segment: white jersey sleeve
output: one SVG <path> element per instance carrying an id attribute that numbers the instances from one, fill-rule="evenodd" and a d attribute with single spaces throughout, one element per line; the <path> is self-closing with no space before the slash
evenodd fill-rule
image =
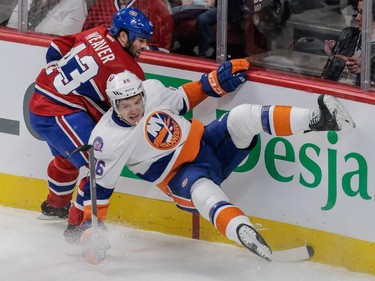
<path id="1" fill-rule="evenodd" d="M 178 115 L 184 115 L 187 111 L 191 110 L 187 95 L 186 94 L 182 87 L 176 88 L 169 87 L 165 87 L 160 81 L 154 79 L 150 79 L 143 82 L 143 86 L 145 91 L 146 97 L 146 112 L 148 108 L 159 109 L 165 109 L 170 111 Z"/>

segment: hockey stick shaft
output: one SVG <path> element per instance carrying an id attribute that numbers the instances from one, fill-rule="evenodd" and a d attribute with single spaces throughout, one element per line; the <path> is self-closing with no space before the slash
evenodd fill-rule
<path id="1" fill-rule="evenodd" d="M 95 232 L 98 226 L 97 205 L 96 183 L 95 174 L 94 152 L 93 146 L 89 146 L 91 147 L 88 149 L 89 159 L 89 165 L 90 185 L 90 191 L 91 197 L 90 195 L 91 201 L 91 216 L 93 234 Z"/>
<path id="2" fill-rule="evenodd" d="M 85 144 L 75 149 L 69 154 L 68 154 L 67 158 L 71 157 L 74 153 L 86 151 L 88 152 L 89 160 L 89 174 L 91 201 L 91 216 L 92 226 L 93 236 L 96 231 L 96 230 L 98 226 L 97 207 L 96 183 L 95 174 L 94 151 L 93 146 L 88 144 Z"/>

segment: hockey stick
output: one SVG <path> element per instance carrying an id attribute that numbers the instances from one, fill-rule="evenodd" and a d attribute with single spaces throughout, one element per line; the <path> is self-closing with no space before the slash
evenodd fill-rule
<path id="1" fill-rule="evenodd" d="M 92 235 L 95 236 L 98 227 L 97 208 L 96 182 L 95 176 L 95 172 L 94 153 L 93 146 L 88 144 L 85 144 L 79 147 L 78 147 L 69 154 L 67 158 L 76 153 L 76 152 L 80 152 L 87 151 L 89 156 L 89 163 L 90 191 L 91 197 L 90 195 L 91 205 L 91 213 L 92 231 L 93 231 Z"/>
<path id="2" fill-rule="evenodd" d="M 106 255 L 106 250 L 109 248 L 102 247 L 103 237 L 100 236 L 98 228 L 97 201 L 96 180 L 95 175 L 94 150 L 92 145 L 86 144 L 77 148 L 66 157 L 68 158 L 75 153 L 80 152 L 87 151 L 89 156 L 89 180 L 90 184 L 91 216 L 91 237 L 89 243 L 85 243 L 82 247 L 82 255 L 88 263 L 97 264 L 103 261 Z"/>
<path id="3" fill-rule="evenodd" d="M 287 249 L 278 251 L 273 251 L 272 255 L 275 262 L 283 263 L 284 262 L 295 262 L 307 260 L 311 258 L 314 254 L 314 249 L 310 246 L 302 246 L 300 247 L 291 248 Z"/>

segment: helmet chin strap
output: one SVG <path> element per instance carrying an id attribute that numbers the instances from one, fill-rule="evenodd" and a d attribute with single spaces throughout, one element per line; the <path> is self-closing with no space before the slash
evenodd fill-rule
<path id="1" fill-rule="evenodd" d="M 126 8 L 128 8 L 132 6 L 136 0 L 132 0 L 131 2 L 130 0 L 130 4 L 129 2 Z"/>
<path id="2" fill-rule="evenodd" d="M 121 121 L 125 123 L 130 126 L 135 126 L 139 123 L 137 122 L 134 124 L 133 124 L 129 122 L 125 119 L 116 111 L 115 110 L 116 116 L 120 121 Z"/>
<path id="3" fill-rule="evenodd" d="M 119 114 L 117 114 L 118 118 L 122 121 L 131 126 L 133 125 L 130 123 L 124 118 Z"/>

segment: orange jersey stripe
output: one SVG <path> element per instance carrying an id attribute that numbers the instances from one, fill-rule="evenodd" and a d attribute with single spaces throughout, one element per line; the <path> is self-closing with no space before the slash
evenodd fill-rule
<path id="1" fill-rule="evenodd" d="M 215 225 L 219 232 L 223 234 L 224 235 L 226 235 L 226 228 L 230 221 L 236 217 L 241 216 L 245 216 L 245 214 L 238 208 L 234 206 L 228 206 L 219 211 L 219 213 L 216 218 Z"/>
<path id="2" fill-rule="evenodd" d="M 185 208 L 190 209 L 195 209 L 195 205 L 193 203 L 191 199 L 190 200 L 174 195 L 170 189 L 168 185 L 166 188 L 166 194 L 167 194 L 172 198 L 175 203 L 176 204 Z"/>
<path id="3" fill-rule="evenodd" d="M 273 117 L 274 129 L 277 136 L 287 136 L 292 135 L 291 124 L 290 125 L 291 106 L 275 106 L 273 112 Z"/>
<path id="4" fill-rule="evenodd" d="M 188 98 L 190 105 L 190 109 L 194 108 L 196 106 L 209 96 L 204 92 L 201 84 L 200 81 L 193 81 L 195 82 L 190 82 L 183 85 L 182 86 Z"/>
<path id="5" fill-rule="evenodd" d="M 192 201 L 193 200 L 189 200 L 176 196 L 175 197 L 172 193 L 172 197 L 175 203 L 183 207 L 188 208 L 194 209 L 195 207 Z"/>
<path id="6" fill-rule="evenodd" d="M 168 191 L 169 190 L 167 186 L 169 182 L 177 172 L 180 168 L 180 167 L 186 163 L 192 162 L 196 157 L 200 149 L 200 142 L 204 131 L 204 127 L 202 123 L 198 120 L 192 119 L 192 123 L 190 131 L 188 136 L 173 166 L 168 174 L 161 183 L 157 185 L 164 193 L 169 194 Z"/>

